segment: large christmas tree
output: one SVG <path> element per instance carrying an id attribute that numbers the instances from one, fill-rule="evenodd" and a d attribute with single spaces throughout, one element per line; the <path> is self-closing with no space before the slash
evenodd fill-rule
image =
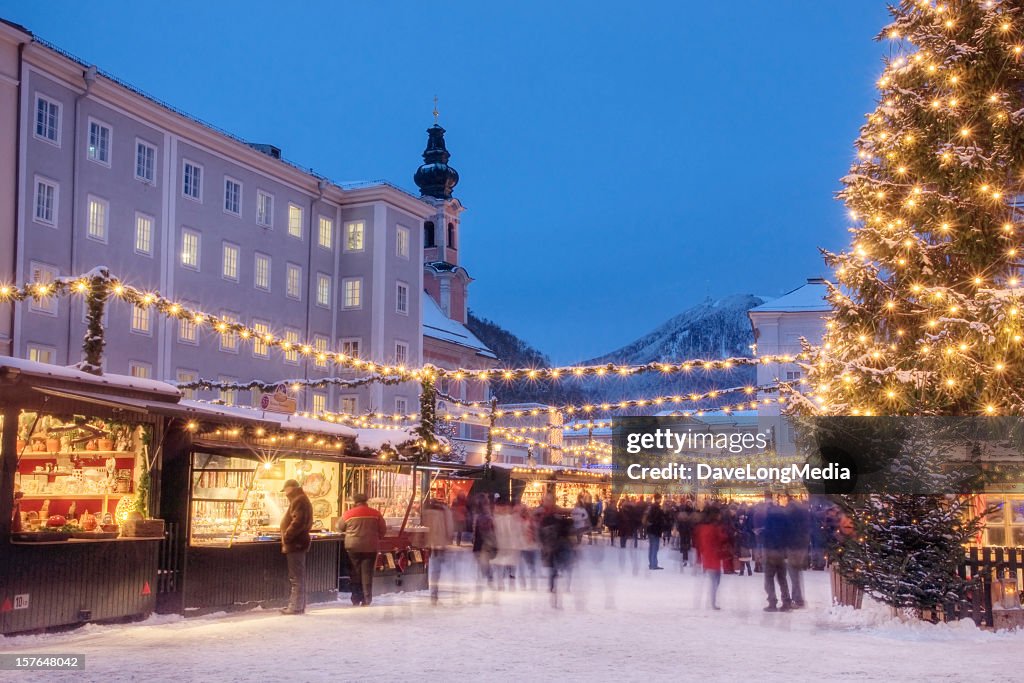
<path id="1" fill-rule="evenodd" d="M 808 372 L 813 391 L 804 409 L 835 415 L 1024 415 L 1024 292 L 1019 281 L 1022 244 L 1021 186 L 1024 181 L 1024 10 L 1023 0 L 903 0 L 891 8 L 894 21 L 878 36 L 892 47 L 878 82 L 879 100 L 856 141 L 857 160 L 843 182 L 841 197 L 849 208 L 853 241 L 849 251 L 825 254 L 837 277 L 829 293 L 834 310 L 823 344 Z M 967 589 L 954 573 L 977 519 L 969 500 L 959 497 L 929 497 L 895 494 L 840 498 L 854 523 L 854 534 L 844 544 L 841 569 L 875 595 L 897 607 L 929 607 L 958 598 Z"/>

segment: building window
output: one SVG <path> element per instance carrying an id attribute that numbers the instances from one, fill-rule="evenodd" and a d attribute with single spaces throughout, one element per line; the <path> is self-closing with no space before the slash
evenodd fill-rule
<path id="1" fill-rule="evenodd" d="M 328 338 L 322 335 L 315 335 L 313 348 L 315 353 L 314 362 L 316 367 L 327 368 Z"/>
<path id="2" fill-rule="evenodd" d="M 327 249 L 333 249 L 333 220 L 324 216 L 320 216 L 319 221 L 318 243 L 320 247 Z"/>
<path id="3" fill-rule="evenodd" d="M 235 389 L 223 388 L 219 390 L 219 399 L 225 406 L 232 406 L 236 405 L 237 395 Z M 218 378 L 218 382 L 225 384 L 232 384 L 236 382 L 236 378 L 221 375 Z"/>
<path id="4" fill-rule="evenodd" d="M 59 277 L 59 273 L 57 268 L 46 264 L 35 262 L 30 262 L 31 281 L 36 284 L 49 284 L 55 281 Z M 58 314 L 58 297 L 52 296 L 32 297 L 28 299 L 29 305 L 29 309 L 34 312 L 55 316 Z"/>
<path id="5" fill-rule="evenodd" d="M 291 364 L 297 364 L 299 357 L 299 334 L 298 330 L 290 328 L 285 328 L 284 339 L 289 345 L 284 354 L 285 362 Z"/>
<path id="6" fill-rule="evenodd" d="M 397 415 L 404 416 L 408 415 L 408 399 L 404 397 L 395 397 L 395 411 Z"/>
<path id="7" fill-rule="evenodd" d="M 55 360 L 56 350 L 52 347 L 34 344 L 27 345 L 27 356 L 30 361 L 49 364 L 53 364 Z"/>
<path id="8" fill-rule="evenodd" d="M 450 222 L 447 225 L 447 238 L 446 247 L 452 249 L 456 249 L 456 232 L 454 223 Z"/>
<path id="9" fill-rule="evenodd" d="M 364 222 L 360 221 L 358 222 L 353 222 L 345 224 L 345 252 L 359 252 L 364 250 L 365 226 Z"/>
<path id="10" fill-rule="evenodd" d="M 401 366 L 404 366 L 408 364 L 409 346 L 407 342 L 395 341 L 395 363 Z"/>
<path id="11" fill-rule="evenodd" d="M 323 392 L 313 392 L 312 397 L 312 412 L 316 414 L 320 414 L 325 413 L 327 397 Z"/>
<path id="12" fill-rule="evenodd" d="M 153 218 L 144 214 L 136 213 L 135 228 L 135 252 L 139 254 L 148 255 L 152 255 L 153 230 L 154 222 Z"/>
<path id="13" fill-rule="evenodd" d="M 289 236 L 301 239 L 302 237 L 303 209 L 295 204 L 289 204 L 288 211 L 288 232 Z"/>
<path id="14" fill-rule="evenodd" d="M 270 291 L 271 277 L 271 257 L 265 254 L 255 253 L 254 281 L 255 288 L 266 291 Z"/>
<path id="15" fill-rule="evenodd" d="M 237 282 L 239 277 L 238 270 L 240 250 L 239 246 L 228 242 L 224 242 L 222 252 L 222 278 Z"/>
<path id="16" fill-rule="evenodd" d="M 273 221 L 273 196 L 263 191 L 257 191 L 257 223 L 262 226 L 267 227 L 272 227 Z"/>
<path id="17" fill-rule="evenodd" d="M 1024 545 L 1024 499 L 1019 496 L 1012 496 L 992 495 L 989 503 L 994 505 L 995 509 L 985 518 L 985 528 L 987 545 L 994 546 L 1017 546 Z"/>
<path id="18" fill-rule="evenodd" d="M 234 331 L 231 326 L 240 321 L 239 315 L 228 311 L 221 311 L 221 323 L 218 324 L 218 331 L 220 335 L 220 350 L 226 352 L 237 353 L 238 349 L 238 336 Z"/>
<path id="19" fill-rule="evenodd" d="M 331 303 L 331 289 L 332 279 L 330 275 L 322 273 L 317 273 L 317 295 L 316 302 L 318 306 L 330 308 Z"/>
<path id="20" fill-rule="evenodd" d="M 341 340 L 340 345 L 341 354 L 350 358 L 359 358 L 360 356 L 361 338 L 346 338 Z"/>
<path id="21" fill-rule="evenodd" d="M 182 231 L 181 260 L 181 266 L 198 271 L 200 267 L 200 232 L 185 228 Z"/>
<path id="22" fill-rule="evenodd" d="M 147 307 L 133 305 L 131 317 L 131 331 L 135 333 L 150 335 L 151 333 L 151 310 Z"/>
<path id="23" fill-rule="evenodd" d="M 270 332 L 269 323 L 259 320 L 253 322 L 253 329 L 256 333 L 253 340 L 253 356 L 261 358 L 268 358 L 268 347 L 266 340 Z"/>
<path id="24" fill-rule="evenodd" d="M 61 105 L 55 101 L 41 95 L 37 95 L 36 102 L 36 114 L 35 137 L 60 145 L 60 138 Z"/>
<path id="25" fill-rule="evenodd" d="M 192 383 L 196 381 L 198 375 L 195 371 L 182 369 L 178 369 L 176 372 L 176 380 L 179 385 Z M 183 399 L 192 400 L 195 398 L 195 390 L 182 388 L 181 390 Z"/>
<path id="26" fill-rule="evenodd" d="M 183 173 L 182 190 L 183 196 L 202 202 L 202 167 L 187 160 L 183 162 Z"/>
<path id="27" fill-rule="evenodd" d="M 292 263 L 286 263 L 286 296 L 293 299 L 300 300 L 301 296 L 302 270 L 302 266 Z"/>
<path id="28" fill-rule="evenodd" d="M 129 361 L 129 374 L 133 377 L 143 379 L 152 379 L 152 366 L 148 363 L 137 361 Z"/>
<path id="29" fill-rule="evenodd" d="M 351 395 L 347 396 L 341 396 L 339 404 L 340 412 L 349 415 L 356 415 L 358 410 L 358 396 Z"/>
<path id="30" fill-rule="evenodd" d="M 402 226 L 396 226 L 396 255 L 400 258 L 408 259 L 410 246 L 409 244 L 410 234 L 409 229 Z"/>
<path id="31" fill-rule="evenodd" d="M 92 196 L 88 196 L 88 215 L 87 236 L 92 239 L 103 242 L 107 242 L 107 234 L 109 205 L 107 201 Z"/>
<path id="32" fill-rule="evenodd" d="M 186 315 L 180 318 L 178 324 L 178 341 L 184 343 L 195 345 L 198 343 L 198 326 L 194 318 Z M 188 308 L 195 308 L 187 303 L 182 306 Z"/>
<path id="33" fill-rule="evenodd" d="M 43 179 L 37 177 L 34 202 L 34 220 L 52 226 L 56 226 L 56 219 L 58 187 L 56 183 Z"/>
<path id="34" fill-rule="evenodd" d="M 408 315 L 409 309 L 409 287 L 406 283 L 400 282 L 396 282 L 396 312 L 404 315 Z"/>
<path id="35" fill-rule="evenodd" d="M 801 371 L 786 371 L 786 380 L 789 381 L 799 380 L 801 376 Z"/>
<path id="36" fill-rule="evenodd" d="M 136 156 L 135 175 L 136 179 L 152 184 L 155 183 L 156 147 L 140 140 L 136 140 Z"/>
<path id="37" fill-rule="evenodd" d="M 343 307 L 346 309 L 356 309 L 361 308 L 362 300 L 362 278 L 348 278 L 343 281 Z"/>
<path id="38" fill-rule="evenodd" d="M 89 139 L 87 153 L 87 158 L 91 160 L 107 166 L 110 166 L 110 153 L 111 131 L 110 127 L 98 121 L 89 120 Z"/>
<path id="39" fill-rule="evenodd" d="M 225 176 L 224 183 L 224 212 L 237 216 L 241 216 L 241 202 L 242 186 L 240 182 Z"/>
<path id="40" fill-rule="evenodd" d="M 424 248 L 432 248 L 436 246 L 435 225 L 432 221 L 426 221 L 424 224 Z"/>

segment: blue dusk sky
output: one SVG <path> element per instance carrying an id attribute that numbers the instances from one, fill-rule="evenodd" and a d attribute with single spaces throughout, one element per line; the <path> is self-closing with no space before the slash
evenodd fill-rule
<path id="1" fill-rule="evenodd" d="M 469 304 L 476 313 L 499 322 L 563 363 L 593 357 L 627 343 L 707 296 L 747 293 L 775 296 L 826 272 L 817 247 L 839 249 L 847 243 L 845 212 L 833 196 L 852 158 L 852 145 L 865 112 L 871 110 L 885 46 L 872 40 L 888 19 L 883 0 L 832 1 L 810 0 L 707 2 L 337 2 L 35 2 L 0 0 L 0 16 L 173 105 L 248 140 L 276 144 L 289 159 L 336 180 L 385 179 L 413 191 L 412 175 L 421 160 L 435 94 L 460 182 L 455 193 L 467 208 L 462 224 L 461 261 L 473 277 Z"/>

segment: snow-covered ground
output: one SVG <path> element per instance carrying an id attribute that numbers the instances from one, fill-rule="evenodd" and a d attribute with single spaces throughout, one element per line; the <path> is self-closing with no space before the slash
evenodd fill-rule
<path id="1" fill-rule="evenodd" d="M 85 654 L 86 671 L 76 674 L 0 672 L 0 680 L 191 681 L 427 681 L 448 679 L 498 681 L 623 681 L 866 680 L 991 681 L 1012 679 L 1024 652 L 1024 633 L 989 633 L 967 623 L 938 626 L 892 619 L 885 608 L 868 604 L 862 611 L 831 607 L 826 573 L 805 573 L 808 608 L 790 613 L 763 613 L 762 575 L 722 577 L 719 612 L 708 609 L 706 578 L 680 566 L 678 552 L 662 549 L 663 571 L 647 571 L 645 543 L 637 551 L 586 545 L 571 586 L 555 609 L 542 579 L 536 591 L 477 589 L 471 555 L 458 551 L 441 586 L 440 605 L 432 606 L 426 593 L 382 595 L 369 608 L 353 608 L 346 602 L 313 606 L 305 616 L 283 616 L 272 610 L 196 618 L 156 617 L 139 624 L 85 627 L 70 633 L 0 638 L 0 652 L 26 654 Z"/>

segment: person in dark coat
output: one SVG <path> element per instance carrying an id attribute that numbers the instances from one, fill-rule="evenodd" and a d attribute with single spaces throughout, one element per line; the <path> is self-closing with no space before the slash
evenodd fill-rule
<path id="1" fill-rule="evenodd" d="M 297 481 L 291 479 L 286 481 L 282 490 L 289 500 L 289 506 L 281 522 L 282 553 L 286 554 L 290 589 L 289 602 L 287 607 L 280 611 L 284 614 L 304 614 L 306 604 L 305 577 L 305 565 L 306 555 L 311 545 L 310 531 L 313 523 L 313 511 L 311 502 Z"/>
<path id="2" fill-rule="evenodd" d="M 609 532 L 612 546 L 615 542 L 615 538 L 619 525 L 619 512 L 614 502 L 610 498 L 605 501 L 603 511 L 603 523 Z"/>
<path id="3" fill-rule="evenodd" d="M 661 506 L 661 493 L 654 493 L 653 501 L 644 514 L 643 519 L 643 526 L 646 531 L 649 543 L 649 570 L 659 570 L 663 568 L 658 565 L 658 553 L 660 548 L 661 538 L 667 525 L 666 515 Z"/>
<path id="4" fill-rule="evenodd" d="M 792 499 L 787 503 L 786 512 L 788 517 L 789 537 L 786 550 L 786 562 L 793 606 L 797 608 L 804 607 L 804 603 L 802 572 L 807 568 L 809 548 L 811 539 L 811 518 L 809 510 L 804 502 Z"/>
<path id="5" fill-rule="evenodd" d="M 692 505 L 685 503 L 680 508 L 677 514 L 676 521 L 676 527 L 679 537 L 679 547 L 682 558 L 682 566 L 688 565 L 690 551 L 693 544 L 693 534 L 694 512 Z"/>
<path id="6" fill-rule="evenodd" d="M 781 611 L 788 611 L 792 609 L 792 605 L 786 573 L 786 552 L 790 537 L 788 516 L 784 508 L 774 504 L 769 504 L 765 512 L 763 536 L 764 558 L 764 584 L 767 595 L 768 604 L 764 611 L 772 612 L 779 611 L 778 599 L 775 588 L 775 582 L 778 582 L 782 600 Z"/>
<path id="7" fill-rule="evenodd" d="M 557 590 L 557 579 L 565 573 L 570 581 L 574 554 L 572 539 L 573 521 L 566 511 L 557 507 L 553 495 L 548 494 L 536 514 L 537 519 L 538 539 L 541 549 L 542 564 L 549 569 L 549 590 L 551 594 L 552 606 L 558 607 Z"/>

